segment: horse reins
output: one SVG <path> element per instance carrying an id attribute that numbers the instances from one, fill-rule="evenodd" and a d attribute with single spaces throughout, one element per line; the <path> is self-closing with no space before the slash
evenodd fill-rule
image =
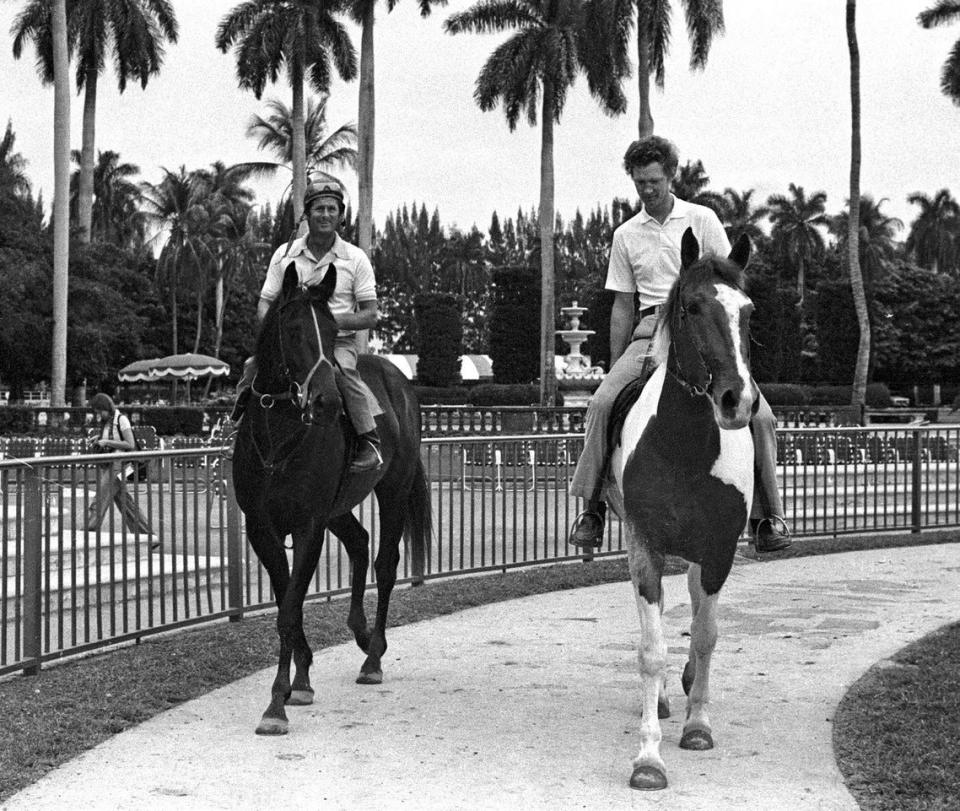
<path id="1" fill-rule="evenodd" d="M 703 357 L 701 350 L 696 341 L 689 337 L 688 338 L 696 352 L 700 365 L 706 374 L 706 383 L 702 385 L 692 384 L 686 379 L 678 357 L 674 353 L 674 362 L 677 368 L 676 372 L 672 371 L 667 364 L 667 370 L 671 375 L 690 396 L 706 396 L 712 382 L 713 376 Z M 680 333 L 679 322 L 686 316 L 686 309 L 681 303 L 679 307 L 674 330 L 675 335 Z"/>

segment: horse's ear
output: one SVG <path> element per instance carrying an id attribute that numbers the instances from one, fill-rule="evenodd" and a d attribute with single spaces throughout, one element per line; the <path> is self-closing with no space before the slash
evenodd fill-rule
<path id="1" fill-rule="evenodd" d="M 295 263 L 291 261 L 287 266 L 284 273 L 282 288 L 282 294 L 284 298 L 289 298 L 293 293 L 295 289 L 299 284 L 299 277 Z"/>
<path id="2" fill-rule="evenodd" d="M 685 269 L 692 265 L 699 259 L 700 253 L 700 249 L 698 241 L 691 228 L 688 227 L 683 234 L 681 242 L 681 267 Z"/>
<path id="3" fill-rule="evenodd" d="M 746 268 L 750 258 L 752 248 L 750 240 L 746 233 L 742 233 L 733 246 L 728 258 L 743 270 Z"/>
<path id="4" fill-rule="evenodd" d="M 331 262 L 318 288 L 318 290 L 324 299 L 328 300 L 335 290 L 337 277 L 337 273 L 335 265 Z"/>

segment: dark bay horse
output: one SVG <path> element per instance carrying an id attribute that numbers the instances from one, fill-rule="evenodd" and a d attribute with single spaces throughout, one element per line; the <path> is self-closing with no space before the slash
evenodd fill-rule
<path id="1" fill-rule="evenodd" d="M 366 656 L 357 683 L 378 685 L 382 680 L 381 658 L 387 647 L 385 633 L 390 596 L 396 581 L 400 540 L 405 535 L 414 568 L 422 571 L 431 535 L 430 495 L 420 456 L 420 415 L 415 393 L 405 377 L 388 360 L 362 355 L 357 366 L 385 413 L 376 418 L 384 464 L 378 471 L 348 473 L 354 436 L 336 384 L 333 348 L 338 329 L 327 305 L 337 279 L 332 263 L 319 286 L 301 287 L 293 264 L 286 269 L 282 290 L 263 320 L 256 344 L 257 374 L 236 442 L 232 473 L 238 502 L 245 515 L 248 540 L 269 575 L 278 606 L 279 663 L 269 705 L 256 730 L 258 734 L 285 734 L 288 723 L 283 705 L 311 704 L 314 696 L 308 673 L 313 656 L 303 630 L 303 600 L 320 557 L 326 527 L 343 543 L 351 563 L 351 600 L 347 624 Z M 380 539 L 374 564 L 378 598 L 374 626 L 370 629 L 362 606 L 369 561 L 369 535 L 350 510 L 374 490 L 380 513 Z M 293 566 L 289 567 L 284 540 L 292 536 Z M 291 656 L 296 667 L 295 678 L 290 682 Z"/>
<path id="2" fill-rule="evenodd" d="M 659 751 L 661 736 L 659 718 L 670 714 L 664 687 L 667 652 L 661 621 L 663 606 L 662 577 L 665 555 L 677 555 L 690 562 L 687 578 L 693 613 L 689 657 L 681 679 L 688 699 L 680 747 L 697 751 L 714 747 L 708 714 L 710 661 L 717 637 L 717 606 L 719 593 L 731 569 L 739 538 L 746 525 L 754 487 L 754 451 L 749 425 L 759 394 L 749 370 L 749 321 L 753 305 L 743 290 L 743 272 L 750 254 L 750 242 L 744 235 L 726 258 L 708 255 L 700 259 L 698 242 L 689 228 L 681 241 L 681 272 L 661 313 L 653 351 L 659 365 L 626 417 L 610 467 L 617 486 L 611 489 L 611 504 L 623 521 L 628 547 L 628 561 L 640 618 L 639 666 L 642 690 L 642 715 L 639 750 L 629 784 L 636 789 L 661 789 L 667 786 L 666 768 Z"/>

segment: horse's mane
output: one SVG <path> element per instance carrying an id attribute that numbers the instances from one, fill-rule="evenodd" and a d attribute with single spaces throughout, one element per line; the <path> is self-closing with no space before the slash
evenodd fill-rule
<path id="1" fill-rule="evenodd" d="M 718 281 L 740 290 L 744 290 L 744 272 L 738 265 L 726 258 L 708 253 L 682 272 L 672 287 L 661 312 L 652 350 L 652 354 L 657 364 L 665 363 L 672 338 L 672 325 L 679 322 L 682 291 L 689 287 L 702 285 Z"/>

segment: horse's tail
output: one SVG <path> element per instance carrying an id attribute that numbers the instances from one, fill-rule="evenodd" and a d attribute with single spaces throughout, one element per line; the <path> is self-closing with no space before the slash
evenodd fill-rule
<path id="1" fill-rule="evenodd" d="M 430 490 L 422 460 L 418 455 L 409 495 L 404 525 L 404 534 L 410 553 L 413 579 L 415 583 L 421 582 L 429 564 L 432 535 L 432 514 Z"/>

